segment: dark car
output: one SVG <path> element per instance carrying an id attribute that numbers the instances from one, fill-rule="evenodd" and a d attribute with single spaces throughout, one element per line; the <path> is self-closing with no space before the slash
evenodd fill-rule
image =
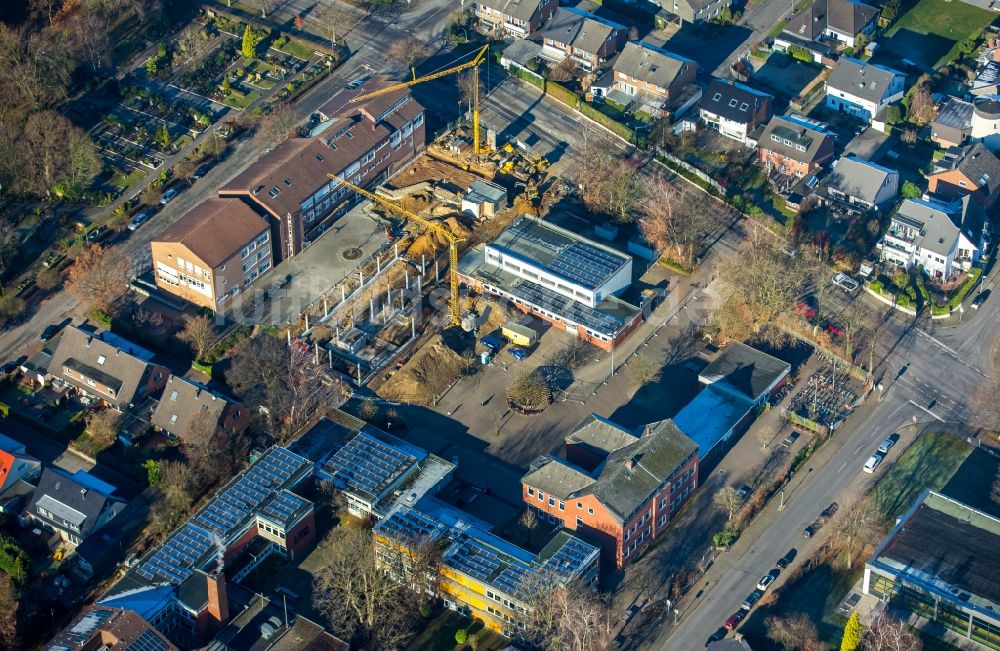
<path id="1" fill-rule="evenodd" d="M 211 169 L 213 169 L 216 163 L 214 162 L 209 162 L 201 165 L 192 173 L 191 177 L 192 181 L 196 181 L 200 179 L 206 175 Z"/>
<path id="2" fill-rule="evenodd" d="M 807 526 L 803 531 L 803 537 L 807 538 L 811 538 L 815 532 L 818 527 L 814 524 Z"/>
<path id="3" fill-rule="evenodd" d="M 9 360 L 3 364 L 0 368 L 0 376 L 9 374 L 13 372 L 19 365 L 17 361 L 13 360 Z"/>
<path id="4" fill-rule="evenodd" d="M 742 609 L 747 610 L 751 609 L 762 596 L 763 594 L 761 590 L 755 590 L 750 593 L 742 603 L 741 606 Z"/>
<path id="5" fill-rule="evenodd" d="M 990 294 L 990 290 L 986 289 L 981 292 L 971 303 L 971 308 L 977 311 L 982 304 L 983 304 Z"/>
<path id="6" fill-rule="evenodd" d="M 709 646 L 713 643 L 721 640 L 725 638 L 727 634 L 727 629 L 723 628 L 720 628 L 708 638 L 705 644 L 705 648 Z"/>
<path id="7" fill-rule="evenodd" d="M 740 609 L 726 620 L 724 626 L 726 630 L 734 630 L 745 617 L 748 614 L 748 610 Z"/>
<path id="8" fill-rule="evenodd" d="M 781 558 L 777 561 L 776 566 L 781 569 L 785 569 L 795 558 L 797 554 L 797 549 L 792 548 Z"/>
<path id="9" fill-rule="evenodd" d="M 56 324 L 52 324 L 46 327 L 42 332 L 39 337 L 41 341 L 46 342 L 51 339 L 68 325 L 71 323 L 71 319 L 66 319 L 61 322 Z"/>
<path id="10" fill-rule="evenodd" d="M 839 505 L 837 502 L 833 502 L 822 512 L 820 517 L 824 519 L 828 519 L 834 515 L 839 509 Z"/>

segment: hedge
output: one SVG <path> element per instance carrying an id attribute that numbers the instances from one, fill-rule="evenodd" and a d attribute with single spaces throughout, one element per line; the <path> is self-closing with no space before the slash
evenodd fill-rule
<path id="1" fill-rule="evenodd" d="M 578 107 L 581 113 L 609 129 L 616 134 L 632 143 L 635 143 L 635 132 L 628 126 L 617 121 L 600 111 L 589 103 L 584 102 Z"/>
<path id="2" fill-rule="evenodd" d="M 554 98 L 574 109 L 578 107 L 580 98 L 576 93 L 556 82 L 547 80 L 545 83 L 545 92 Z"/>
<path id="3" fill-rule="evenodd" d="M 713 544 L 717 547 L 724 547 L 728 549 L 730 547 L 738 540 L 741 532 L 739 528 L 727 528 L 713 535 Z"/>
<path id="4" fill-rule="evenodd" d="M 512 65 L 508 68 L 508 72 L 514 76 L 531 84 L 544 91 L 545 81 L 542 77 Z"/>
<path id="5" fill-rule="evenodd" d="M 6 534 L 0 534 L 0 569 L 7 573 L 17 585 L 23 585 L 27 578 L 27 555 L 14 538 Z"/>
<path id="6" fill-rule="evenodd" d="M 969 275 L 955 293 L 951 297 L 946 305 L 932 307 L 932 315 L 938 315 L 949 314 L 959 306 L 965 299 L 979 280 L 982 272 L 980 268 L 973 268 L 969 273 Z"/>
<path id="7" fill-rule="evenodd" d="M 675 261 L 662 256 L 658 262 L 660 265 L 675 272 L 686 276 L 692 273 L 691 269 Z"/>

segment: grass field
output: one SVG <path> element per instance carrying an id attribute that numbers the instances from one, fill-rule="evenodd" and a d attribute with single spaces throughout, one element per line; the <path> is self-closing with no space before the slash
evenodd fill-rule
<path id="1" fill-rule="evenodd" d="M 995 19 L 995 13 L 961 2 L 948 2 L 944 0 L 922 0 L 900 18 L 880 41 L 880 52 L 883 56 L 887 54 L 898 61 L 905 58 L 928 67 L 937 67 L 949 63 L 954 57 L 959 43 L 969 37 L 977 34 Z M 877 54 L 876 59 L 882 58 Z"/>
<path id="2" fill-rule="evenodd" d="M 972 451 L 971 447 L 959 438 L 945 434 L 926 434 L 921 436 L 904 452 L 879 481 L 871 496 L 876 507 L 890 521 L 907 511 L 926 487 L 939 490 L 946 486 Z"/>

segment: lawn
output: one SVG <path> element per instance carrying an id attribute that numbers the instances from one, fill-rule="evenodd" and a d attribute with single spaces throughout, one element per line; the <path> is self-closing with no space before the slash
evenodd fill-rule
<path id="1" fill-rule="evenodd" d="M 146 176 L 146 171 L 137 168 L 132 170 L 126 174 L 120 170 L 116 170 L 109 181 L 109 184 L 115 187 L 121 192 L 142 180 Z"/>
<path id="2" fill-rule="evenodd" d="M 950 2 L 946 0 L 921 0 L 900 19 L 888 32 L 880 44 L 884 50 L 899 59 L 907 58 L 928 67 L 936 68 L 951 62 L 955 56 L 959 42 L 976 35 L 996 18 L 993 12 L 962 2 Z"/>
<path id="3" fill-rule="evenodd" d="M 295 39 L 289 39 L 276 48 L 280 51 L 306 61 L 312 59 L 315 54 L 315 48 L 309 46 Z"/>
<path id="4" fill-rule="evenodd" d="M 506 639 L 484 628 L 481 622 L 473 621 L 450 610 L 442 609 L 427 623 L 425 628 L 411 641 L 407 648 L 412 651 L 454 651 L 471 648 L 469 644 L 463 645 L 456 644 L 455 633 L 462 628 L 467 629 L 470 638 L 477 637 L 476 650 L 481 651 L 490 651 L 507 647 Z"/>
<path id="5" fill-rule="evenodd" d="M 945 434 L 926 434 L 920 436 L 887 470 L 872 493 L 874 504 L 887 519 L 892 520 L 906 512 L 925 488 L 940 490 L 946 486 L 972 451 L 972 447 L 957 437 Z"/>

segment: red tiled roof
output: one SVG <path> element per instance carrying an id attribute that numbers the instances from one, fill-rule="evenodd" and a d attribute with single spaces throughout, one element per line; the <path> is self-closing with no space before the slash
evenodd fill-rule
<path id="1" fill-rule="evenodd" d="M 247 203 L 235 198 L 208 199 L 197 205 L 158 236 L 154 242 L 174 242 L 182 244 L 208 266 L 214 268 L 238 252 L 249 242 L 269 228 L 267 224 Z"/>

